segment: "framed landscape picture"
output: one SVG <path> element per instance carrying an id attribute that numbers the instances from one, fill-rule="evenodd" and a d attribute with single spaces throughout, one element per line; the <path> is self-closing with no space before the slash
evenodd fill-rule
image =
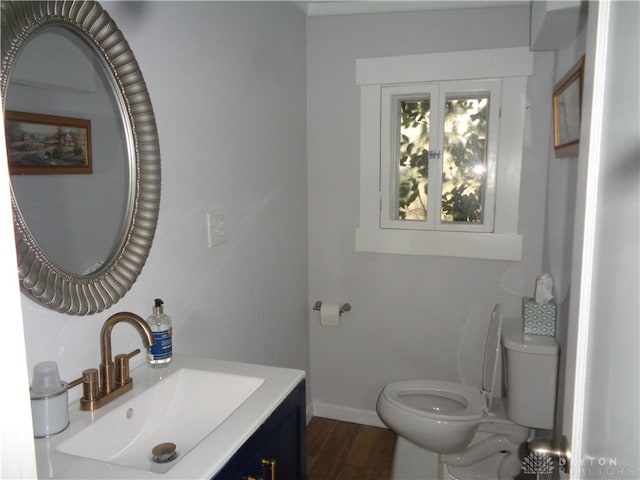
<path id="1" fill-rule="evenodd" d="M 5 115 L 5 125 L 9 173 L 22 175 L 29 174 L 92 174 L 91 137 L 91 120 L 59 116 L 12 111 L 6 110 Z"/>
<path id="2" fill-rule="evenodd" d="M 577 156 L 579 147 L 582 92 L 584 60 L 583 56 L 556 85 L 554 89 L 553 100 L 554 130 L 554 144 L 555 154 L 558 158 L 562 157 Z"/>

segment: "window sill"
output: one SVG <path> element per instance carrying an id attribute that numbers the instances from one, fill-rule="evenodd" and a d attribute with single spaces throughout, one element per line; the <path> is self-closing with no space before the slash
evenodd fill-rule
<path id="1" fill-rule="evenodd" d="M 515 233 L 488 233 L 428 231 L 421 231 L 374 229 L 357 228 L 355 238 L 355 252 L 363 252 L 414 255 L 426 255 L 516 261 L 520 261 L 522 254 L 522 235 Z"/>

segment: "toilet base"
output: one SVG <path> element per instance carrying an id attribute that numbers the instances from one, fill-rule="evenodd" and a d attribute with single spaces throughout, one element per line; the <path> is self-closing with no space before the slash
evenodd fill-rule
<path id="1" fill-rule="evenodd" d="M 396 442 L 394 453 L 391 480 L 441 480 L 441 471 L 438 454 L 424 449 L 415 445 L 402 437 L 398 436 Z"/>
<path id="2" fill-rule="evenodd" d="M 441 480 L 496 480 L 496 473 L 498 470 L 502 455 L 498 454 L 479 462 L 470 467 L 457 467 L 441 464 L 442 472 Z"/>
<path id="3" fill-rule="evenodd" d="M 394 452 L 391 480 L 496 480 L 501 462 L 505 457 L 506 453 L 497 453 L 466 467 L 448 465 L 442 462 L 439 454 L 424 449 L 399 436 L 398 435 Z M 477 442 L 490 435 L 484 432 L 478 432 L 475 436 L 472 444 Z"/>

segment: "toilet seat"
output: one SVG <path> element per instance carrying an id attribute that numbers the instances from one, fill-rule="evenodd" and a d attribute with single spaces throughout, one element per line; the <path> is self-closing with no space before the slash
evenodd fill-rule
<path id="1" fill-rule="evenodd" d="M 452 382 L 432 380 L 411 380 L 391 382 L 384 387 L 380 396 L 398 409 L 408 414 L 443 421 L 472 421 L 480 419 L 491 410 L 493 399 L 493 392 L 496 386 L 496 375 L 500 358 L 500 341 L 502 325 L 500 306 L 496 305 L 493 312 L 487 335 L 483 363 L 483 389 L 468 385 Z"/>
<path id="2" fill-rule="evenodd" d="M 454 382 L 431 380 L 406 380 L 391 382 L 384 387 L 378 398 L 376 409 L 381 420 L 391 429 L 406 439 L 421 447 L 434 452 L 445 454 L 462 451 L 468 445 L 480 425 L 493 419 L 492 404 L 492 392 L 496 385 L 496 373 L 500 357 L 500 338 L 502 323 L 499 305 L 496 304 L 488 330 L 484 361 L 483 388 Z"/>
<path id="3" fill-rule="evenodd" d="M 392 382 L 386 385 L 381 394 L 383 398 L 397 408 L 410 414 L 434 419 L 456 421 L 478 420 L 486 413 L 486 401 L 481 391 L 476 387 L 452 382 L 429 380 L 409 380 Z"/>

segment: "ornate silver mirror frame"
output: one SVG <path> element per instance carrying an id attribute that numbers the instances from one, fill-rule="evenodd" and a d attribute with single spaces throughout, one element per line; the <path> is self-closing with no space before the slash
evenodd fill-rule
<path id="1" fill-rule="evenodd" d="M 123 124 L 129 127 L 126 133 L 131 147 L 129 158 L 132 175 L 130 182 L 130 211 L 120 246 L 107 263 L 95 273 L 85 276 L 70 274 L 51 261 L 32 235 L 21 213 L 12 189 L 12 202 L 21 290 L 34 301 L 48 308 L 72 315 L 87 315 L 102 311 L 120 300 L 132 286 L 146 262 L 156 229 L 160 201 L 161 179 L 159 140 L 151 101 L 141 72 L 133 53 L 123 35 L 109 15 L 96 1 L 47 1 L 1 2 L 1 87 L 3 111 L 11 72 L 21 48 L 35 31 L 46 25 L 61 26 L 73 31 L 91 45 L 110 73 L 112 82 L 122 98 Z"/>

